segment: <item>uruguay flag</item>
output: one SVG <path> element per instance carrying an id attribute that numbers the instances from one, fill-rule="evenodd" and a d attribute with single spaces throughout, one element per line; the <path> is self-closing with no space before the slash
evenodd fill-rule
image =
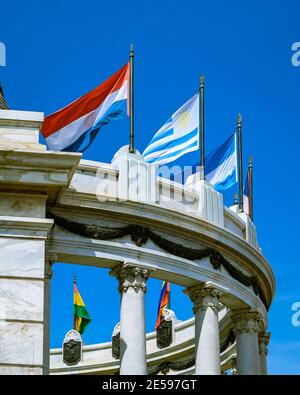
<path id="1" fill-rule="evenodd" d="M 204 169 L 205 173 L 205 179 L 218 191 L 226 190 L 238 182 L 237 161 L 237 152 L 236 135 L 235 133 L 228 138 L 227 138 L 223 144 L 218 147 L 208 155 L 205 159 L 205 165 Z M 188 177 L 185 184 L 193 187 L 196 185 L 199 172 Z"/>
<path id="2" fill-rule="evenodd" d="M 199 96 L 197 93 L 179 109 L 172 116 L 159 130 L 154 136 L 143 153 L 144 160 L 149 163 L 161 165 L 175 160 L 186 153 L 197 150 L 199 146 Z"/>
<path id="3" fill-rule="evenodd" d="M 114 120 L 122 118 L 127 115 L 127 102 L 129 87 L 130 65 L 126 64 L 119 70 L 99 86 L 75 101 L 64 108 L 46 117 L 41 130 L 43 135 L 50 150 L 57 151 L 64 151 L 83 152 L 90 146 L 102 126 Z"/>

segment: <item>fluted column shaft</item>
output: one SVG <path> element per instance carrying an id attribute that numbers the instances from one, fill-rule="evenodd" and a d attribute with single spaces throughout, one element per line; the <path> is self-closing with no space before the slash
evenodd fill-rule
<path id="1" fill-rule="evenodd" d="M 238 375 L 260 375 L 260 370 L 259 352 L 258 343 L 259 321 L 259 314 L 255 312 L 243 312 L 233 316 L 234 329 L 236 337 L 237 361 L 237 371 Z"/>
<path id="2" fill-rule="evenodd" d="M 215 290 L 211 288 L 198 287 L 190 289 L 187 291 L 194 305 L 193 309 L 195 316 L 195 373 L 199 375 L 221 375 L 220 358 L 220 349 L 219 326 L 218 317 L 219 297 L 219 293 Z"/>
<path id="3" fill-rule="evenodd" d="M 146 353 L 146 342 L 145 319 L 144 297 L 146 290 L 146 283 L 149 273 L 147 270 L 137 267 L 127 266 L 120 269 L 117 274 L 119 281 L 119 289 L 121 296 L 120 321 L 120 375 L 142 375 L 147 374 Z"/>
<path id="4" fill-rule="evenodd" d="M 260 374 L 263 375 L 267 375 L 268 373 L 267 366 L 267 362 L 268 346 L 270 338 L 270 333 L 266 333 L 264 334 L 260 334 L 258 339 L 259 345 L 259 349 L 260 369 Z"/>

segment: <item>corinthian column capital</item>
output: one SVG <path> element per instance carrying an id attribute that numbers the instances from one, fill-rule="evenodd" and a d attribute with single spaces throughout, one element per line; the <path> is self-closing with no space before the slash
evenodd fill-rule
<path id="1" fill-rule="evenodd" d="M 241 312 L 234 315 L 233 316 L 234 331 L 237 336 L 237 334 L 248 333 L 256 333 L 258 334 L 260 330 L 260 323 L 261 319 L 259 314 L 256 312 L 245 311 L 247 312 Z"/>
<path id="2" fill-rule="evenodd" d="M 219 308 L 219 300 L 220 292 L 216 289 L 215 289 L 211 287 L 199 286 L 197 287 L 193 287 L 186 290 L 185 293 L 187 293 L 193 303 L 193 312 L 195 313 L 199 310 L 205 311 L 208 307 L 213 309 L 213 311 L 217 313 Z"/>
<path id="3" fill-rule="evenodd" d="M 266 333 L 261 334 L 260 333 L 258 338 L 259 344 L 259 354 L 266 356 L 267 356 L 268 352 L 268 346 L 270 339 L 270 337 L 271 333 L 269 332 Z"/>
<path id="4" fill-rule="evenodd" d="M 122 266 L 119 270 L 110 272 L 111 274 L 116 276 L 119 281 L 119 293 L 126 293 L 129 288 L 133 288 L 136 291 L 142 289 L 144 293 L 147 290 L 146 286 L 146 282 L 149 276 L 149 270 L 135 266 Z"/>

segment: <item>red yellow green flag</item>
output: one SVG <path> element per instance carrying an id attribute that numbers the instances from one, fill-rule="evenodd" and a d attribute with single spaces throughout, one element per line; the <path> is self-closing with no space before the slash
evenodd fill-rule
<path id="1" fill-rule="evenodd" d="M 82 335 L 85 330 L 86 326 L 90 323 L 91 320 L 87 310 L 80 294 L 77 288 L 75 281 L 74 282 L 74 329 L 77 331 Z"/>

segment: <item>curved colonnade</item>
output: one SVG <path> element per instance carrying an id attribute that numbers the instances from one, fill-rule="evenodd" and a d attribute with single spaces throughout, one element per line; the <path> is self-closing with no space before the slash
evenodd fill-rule
<path id="1" fill-rule="evenodd" d="M 0 329 L 0 374 L 13 374 L 114 373 L 119 370 L 120 374 L 173 373 L 219 374 L 227 370 L 236 361 L 237 374 L 266 374 L 266 367 L 268 311 L 275 291 L 274 275 L 257 242 L 255 226 L 245 213 L 238 211 L 237 206 L 226 208 L 223 203 L 223 196 L 202 179 L 194 188 L 158 177 L 153 166 L 146 164 L 139 153 L 130 154 L 127 147 L 121 147 L 110 164 L 81 160 L 81 154 L 46 151 L 46 147 L 39 143 L 39 129 L 43 121 L 43 113 L 0 110 L 0 264 L 0 298 L 6 314 L 5 327 Z M 121 297 L 120 314 L 120 361 L 112 359 L 110 343 L 84 347 L 82 363 L 70 368 L 59 361 L 61 350 L 52 350 L 50 359 L 50 292 L 52 272 L 51 268 L 55 261 L 109 268 L 111 274 L 117 278 Z M 174 342 L 167 348 L 160 350 L 155 348 L 155 334 L 145 334 L 144 297 L 149 277 L 168 281 L 183 286 L 187 297 L 192 300 L 194 317 L 183 323 L 177 323 Z M 232 331 L 234 336 L 229 343 L 226 339 Z M 221 317 L 221 311 L 226 311 L 226 315 Z M 178 363 L 187 360 L 187 365 Z"/>

